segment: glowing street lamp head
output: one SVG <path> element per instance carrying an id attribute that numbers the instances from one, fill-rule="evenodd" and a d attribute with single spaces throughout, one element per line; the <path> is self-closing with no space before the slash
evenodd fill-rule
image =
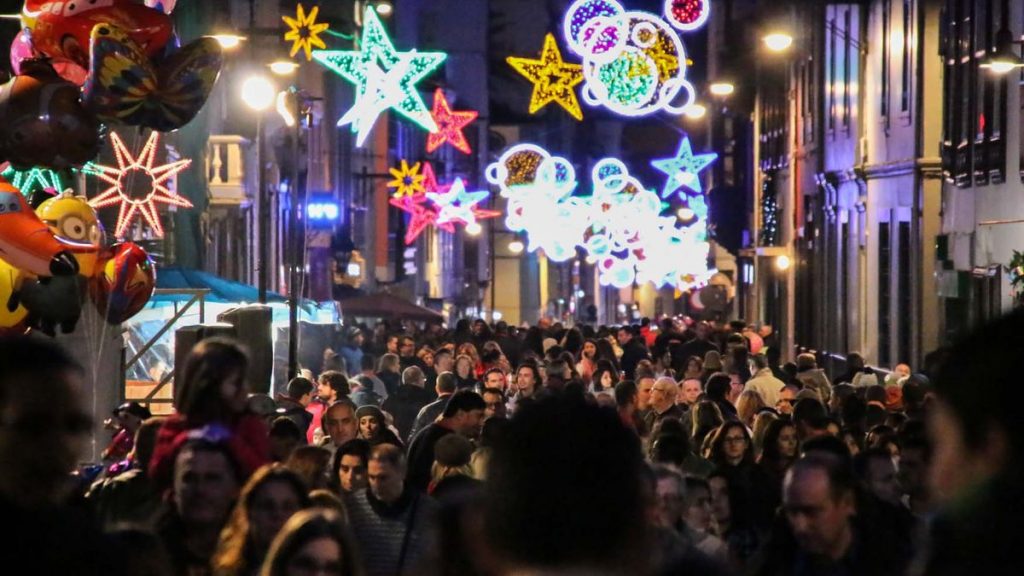
<path id="1" fill-rule="evenodd" d="M 482 226 L 478 223 L 474 221 L 469 223 L 465 226 L 465 230 L 468 234 L 472 236 L 476 236 L 480 234 L 482 230 Z"/>
<path id="2" fill-rule="evenodd" d="M 271 62 L 268 66 L 273 73 L 280 76 L 290 75 L 296 72 L 300 65 L 294 61 L 282 60 Z"/>
<path id="3" fill-rule="evenodd" d="M 246 39 L 245 37 L 234 34 L 218 34 L 210 36 L 216 40 L 222 49 L 229 50 L 236 48 L 241 44 L 241 41 Z"/>
<path id="4" fill-rule="evenodd" d="M 385 17 L 389 17 L 393 12 L 393 6 L 391 2 L 387 0 L 385 0 L 376 4 L 375 9 L 377 13 L 381 16 Z"/>
<path id="5" fill-rule="evenodd" d="M 518 240 L 512 240 L 508 245 L 509 251 L 513 254 L 518 254 L 522 253 L 525 247 L 522 241 Z"/>
<path id="6" fill-rule="evenodd" d="M 776 32 L 764 36 L 762 40 L 763 40 L 768 49 L 774 52 L 781 52 L 787 50 L 793 43 L 793 38 L 790 34 L 782 32 Z"/>
<path id="7" fill-rule="evenodd" d="M 728 96 L 733 94 L 735 90 L 735 86 L 730 82 L 717 82 L 710 85 L 709 88 L 710 93 L 716 96 Z"/>
<path id="8" fill-rule="evenodd" d="M 700 104 L 695 103 L 687 107 L 685 113 L 684 113 L 687 118 L 693 120 L 699 120 L 705 116 L 707 111 L 706 107 Z"/>
<path id="9" fill-rule="evenodd" d="M 777 269 L 781 271 L 785 271 L 790 268 L 792 263 L 790 258 L 785 255 L 781 255 L 775 258 L 775 265 Z"/>
<path id="10" fill-rule="evenodd" d="M 247 78 L 242 85 L 242 99 L 249 108 L 255 111 L 262 111 L 267 109 L 274 104 L 276 93 L 276 88 L 270 80 L 264 76 L 258 75 Z"/>

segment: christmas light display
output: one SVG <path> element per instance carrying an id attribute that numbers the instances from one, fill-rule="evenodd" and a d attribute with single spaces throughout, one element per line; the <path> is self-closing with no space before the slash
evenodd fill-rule
<path id="1" fill-rule="evenodd" d="M 437 215 L 435 210 L 426 205 L 427 200 L 424 195 L 390 198 L 389 203 L 397 208 L 410 215 L 410 219 L 406 229 L 404 240 L 405 244 L 409 245 L 414 243 L 419 235 L 427 228 L 435 223 Z M 450 231 L 454 231 L 454 227 L 449 224 L 444 228 Z"/>
<path id="2" fill-rule="evenodd" d="M 710 0 L 665 0 L 664 7 L 664 17 L 674 28 L 686 32 L 696 30 L 705 24 L 710 14 Z"/>
<path id="3" fill-rule="evenodd" d="M 534 84 L 528 113 L 534 114 L 549 103 L 556 102 L 578 120 L 582 120 L 583 116 L 574 88 L 583 81 L 582 67 L 578 64 L 564 62 L 553 34 L 546 34 L 540 59 L 533 59 L 517 57 L 510 57 L 506 60 L 514 69 Z"/>
<path id="4" fill-rule="evenodd" d="M 29 197 L 36 191 L 45 191 L 52 188 L 51 195 L 55 195 L 64 189 L 62 181 L 58 173 L 49 169 L 36 167 L 26 170 L 17 170 L 9 165 L 0 175 L 21 192 L 24 196 Z"/>
<path id="5" fill-rule="evenodd" d="M 450 223 L 461 223 L 467 226 L 476 223 L 478 219 L 494 217 L 501 213 L 477 208 L 477 205 L 489 196 L 489 192 L 485 190 L 477 191 L 467 191 L 462 178 L 456 178 L 450 186 L 444 187 L 438 192 L 426 192 L 425 196 L 438 207 L 436 223 L 440 225 Z"/>
<path id="6" fill-rule="evenodd" d="M 141 214 L 159 238 L 163 233 L 155 203 L 164 203 L 186 208 L 193 206 L 189 200 L 170 190 L 167 186 L 168 181 L 191 164 L 191 160 L 183 159 L 161 165 L 155 165 L 156 152 L 159 146 L 159 133 L 153 131 L 149 136 L 141 152 L 134 158 L 116 132 L 110 132 L 110 139 L 114 149 L 117 167 L 89 164 L 82 169 L 84 173 L 94 175 L 111 186 L 89 201 L 90 205 L 95 208 L 111 206 L 116 204 L 120 206 L 115 234 L 119 238 L 124 238 L 136 214 Z"/>
<path id="7" fill-rule="evenodd" d="M 338 126 L 350 125 L 356 136 L 356 146 L 362 146 L 378 116 L 386 110 L 392 109 L 429 132 L 438 132 L 438 127 L 419 94 L 416 85 L 439 66 L 447 58 L 443 52 L 396 51 L 373 7 L 367 6 L 363 17 L 365 25 L 361 41 L 361 51 L 340 51 L 318 50 L 311 53 L 315 60 L 356 86 L 356 101 L 338 122 Z"/>
<path id="8" fill-rule="evenodd" d="M 593 106 L 601 105 L 617 113 L 628 116 L 641 116 L 663 111 L 681 115 L 694 101 L 694 88 L 686 79 L 686 58 L 683 45 L 677 33 L 656 15 L 640 11 L 627 11 L 615 0 L 577 0 L 565 14 L 563 29 L 569 47 L 582 58 L 585 83 L 582 92 L 583 100 Z"/>
<path id="9" fill-rule="evenodd" d="M 442 89 L 438 88 L 435 92 L 432 110 L 431 114 L 438 128 L 438 132 L 428 134 L 426 150 L 429 154 L 446 142 L 465 154 L 471 154 L 472 150 L 463 132 L 464 128 L 478 117 L 478 112 L 473 110 L 461 111 L 452 111 Z"/>
<path id="10" fill-rule="evenodd" d="M 297 5 L 295 18 L 287 16 L 282 16 L 282 20 L 288 25 L 289 31 L 285 33 L 284 40 L 293 42 L 288 56 L 293 57 L 302 49 L 308 62 L 312 59 L 312 51 L 314 47 L 325 49 L 326 45 L 318 35 L 328 30 L 329 24 L 316 22 L 319 6 L 313 6 L 307 16 L 301 3 Z"/>
<path id="11" fill-rule="evenodd" d="M 760 202 L 761 212 L 761 224 L 758 244 L 761 246 L 775 246 L 779 244 L 779 236 L 778 201 L 775 187 L 772 181 L 772 176 L 766 175 L 762 183 L 762 190 Z"/>
<path id="12" fill-rule="evenodd" d="M 595 263 L 599 281 L 605 285 L 625 287 L 637 282 L 672 286 L 685 289 L 705 283 L 712 273 L 707 265 L 706 219 L 688 213 L 690 223 L 662 214 L 666 207 L 657 194 L 647 189 L 629 173 L 628 167 L 619 159 L 607 158 L 596 163 L 591 171 L 592 195 L 575 197 L 574 192 L 578 186 L 575 170 L 567 159 L 552 155 L 538 146 L 523 143 L 507 150 L 485 172 L 488 181 L 497 186 L 508 201 L 506 224 L 512 231 L 526 233 L 530 250 L 541 249 L 552 261 L 565 261 L 575 257 L 578 247 L 586 252 L 588 261 Z"/>
<path id="13" fill-rule="evenodd" d="M 685 198 L 685 192 L 679 190 L 682 188 L 687 188 L 702 195 L 702 188 L 699 173 L 717 159 L 717 154 L 711 153 L 694 155 L 688 137 L 684 137 L 675 156 L 651 161 L 652 166 L 665 174 L 667 178 L 661 193 L 661 198 L 667 198 L 677 191 Z"/>
<path id="14" fill-rule="evenodd" d="M 395 198 L 401 198 L 407 196 L 414 196 L 425 192 L 424 183 L 425 175 L 420 173 L 420 168 L 421 164 L 417 162 L 411 168 L 403 158 L 400 168 L 390 168 L 389 172 L 395 178 L 387 183 L 387 187 L 396 189 L 392 196 Z"/>

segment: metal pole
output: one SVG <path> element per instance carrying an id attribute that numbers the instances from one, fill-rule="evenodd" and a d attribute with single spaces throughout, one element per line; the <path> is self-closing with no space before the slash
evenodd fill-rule
<path id="1" fill-rule="evenodd" d="M 296 377 L 299 373 L 298 360 L 298 300 L 301 296 L 298 290 L 300 269 L 302 261 L 299 244 L 299 202 L 298 185 L 299 139 L 301 132 L 301 97 L 296 89 L 295 98 L 295 123 L 292 144 L 292 160 L 291 181 L 289 185 L 290 211 L 288 232 L 289 248 L 289 329 L 288 374 L 289 379 Z"/>
<path id="2" fill-rule="evenodd" d="M 256 125 L 256 182 L 258 201 L 258 257 L 257 267 L 258 277 L 258 299 L 260 304 L 266 304 L 269 282 L 267 266 L 269 258 L 269 231 L 270 223 L 269 194 L 264 179 L 263 152 L 263 135 L 262 112 L 257 114 Z"/>

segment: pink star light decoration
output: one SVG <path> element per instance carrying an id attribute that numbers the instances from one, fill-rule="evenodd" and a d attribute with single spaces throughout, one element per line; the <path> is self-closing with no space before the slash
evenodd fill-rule
<path id="1" fill-rule="evenodd" d="M 429 154 L 446 142 L 465 154 L 471 154 L 472 150 L 463 132 L 464 128 L 478 117 L 478 112 L 473 110 L 461 111 L 452 111 L 442 89 L 436 88 L 431 114 L 439 130 L 428 134 L 426 150 Z"/>
<path id="2" fill-rule="evenodd" d="M 152 132 L 139 155 L 134 157 L 117 133 L 111 131 L 110 136 L 118 167 L 90 164 L 82 171 L 96 176 L 111 186 L 89 201 L 90 207 L 99 208 L 119 204 L 120 208 L 115 233 L 116 237 L 123 238 L 138 213 L 149 223 L 157 237 L 163 237 L 164 232 L 157 212 L 156 203 L 168 204 L 186 208 L 194 207 L 189 200 L 170 190 L 165 184 L 174 176 L 191 165 L 191 159 L 184 159 L 160 165 L 155 165 L 156 151 L 159 145 L 159 133 Z"/>

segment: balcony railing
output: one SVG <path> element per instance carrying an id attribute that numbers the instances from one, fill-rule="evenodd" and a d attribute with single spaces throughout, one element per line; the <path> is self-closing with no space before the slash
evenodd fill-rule
<path id="1" fill-rule="evenodd" d="M 224 206 L 239 205 L 252 201 L 246 194 L 247 172 L 250 161 L 249 157 L 253 151 L 250 140 L 238 135 L 211 135 L 208 144 L 208 152 L 206 156 L 206 172 L 211 198 L 211 204 Z"/>

